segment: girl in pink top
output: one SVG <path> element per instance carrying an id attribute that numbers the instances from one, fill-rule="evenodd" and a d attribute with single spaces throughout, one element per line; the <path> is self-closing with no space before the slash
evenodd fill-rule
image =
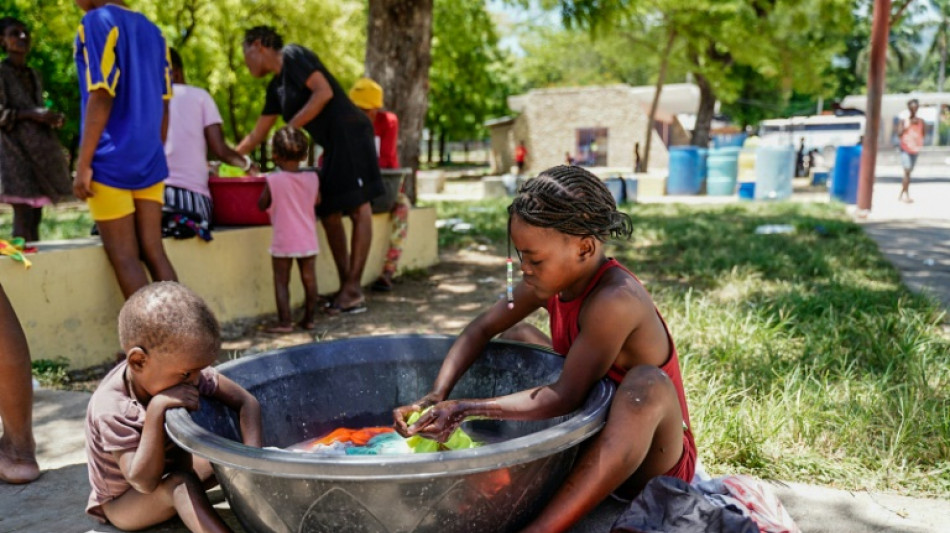
<path id="1" fill-rule="evenodd" d="M 299 162 L 307 155 L 308 141 L 302 131 L 286 125 L 276 132 L 272 140 L 272 158 L 280 170 L 266 175 L 267 183 L 258 203 L 259 208 L 269 213 L 273 231 L 271 250 L 278 318 L 278 323 L 266 331 L 273 333 L 285 333 L 293 331 L 290 307 L 289 288 L 290 272 L 296 258 L 305 292 L 304 316 L 297 326 L 307 330 L 313 329 L 316 305 L 318 296 L 315 266 L 316 256 L 319 251 L 314 206 L 319 204 L 319 178 L 315 172 L 299 170 Z"/>

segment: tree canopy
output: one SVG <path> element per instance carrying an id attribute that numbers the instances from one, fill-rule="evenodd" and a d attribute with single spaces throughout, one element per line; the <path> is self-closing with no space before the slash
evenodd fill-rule
<path id="1" fill-rule="evenodd" d="M 426 121 L 428 127 L 450 138 L 462 140 L 485 136 L 484 123 L 486 119 L 503 114 L 507 111 L 506 99 L 512 89 L 512 66 L 499 47 L 495 25 L 482 0 L 435 0 L 433 27 L 432 62 L 430 73 L 429 105 Z"/>

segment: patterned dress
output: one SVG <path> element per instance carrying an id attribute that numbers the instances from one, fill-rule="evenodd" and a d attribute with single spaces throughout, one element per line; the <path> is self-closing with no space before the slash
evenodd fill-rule
<path id="1" fill-rule="evenodd" d="M 0 63 L 0 202 L 31 205 L 37 207 L 69 197 L 73 195 L 66 154 L 52 127 L 30 120 L 17 120 L 16 111 L 43 107 L 42 84 L 39 74 L 33 68 L 17 66 L 6 59 Z"/>

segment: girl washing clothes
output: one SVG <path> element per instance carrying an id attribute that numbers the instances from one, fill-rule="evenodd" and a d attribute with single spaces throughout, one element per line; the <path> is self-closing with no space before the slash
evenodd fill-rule
<path id="1" fill-rule="evenodd" d="M 509 245 L 514 244 L 521 262 L 522 281 L 509 289 L 507 301 L 501 300 L 468 325 L 448 352 L 431 392 L 413 404 L 394 410 L 395 427 L 403 436 L 419 435 L 444 441 L 465 418 L 473 416 L 519 420 L 543 419 L 567 414 L 580 407 L 593 385 L 605 376 L 618 385 L 604 429 L 585 447 L 568 478 L 538 517 L 524 530 L 532 532 L 565 531 L 612 493 L 627 500 L 636 496 L 651 478 L 666 474 L 690 482 L 695 469 L 696 453 L 676 349 L 665 322 L 638 278 L 615 260 L 605 256 L 604 241 L 609 237 L 627 237 L 633 232 L 630 217 L 618 211 L 609 189 L 594 175 L 579 167 L 558 165 L 525 182 L 509 209 Z M 457 382 L 482 352 L 488 340 L 497 337 L 548 346 L 565 357 L 563 371 L 554 383 L 496 398 L 446 400 Z M 551 338 L 533 326 L 520 322 L 538 308 L 545 308 L 550 316 Z M 428 408 L 412 426 L 406 423 L 409 414 Z"/>
<path id="2" fill-rule="evenodd" d="M 273 333 L 286 333 L 294 330 L 290 307 L 289 284 L 290 274 L 295 258 L 305 291 L 304 315 L 297 325 L 306 330 L 313 329 L 318 296 L 315 264 L 319 247 L 314 206 L 320 204 L 319 179 L 315 171 L 301 171 L 299 162 L 307 156 L 308 140 L 301 130 L 290 126 L 284 126 L 276 132 L 272 140 L 272 158 L 280 170 L 266 175 L 267 184 L 258 202 L 259 208 L 269 213 L 273 230 L 271 252 L 278 322 L 266 331 Z"/>

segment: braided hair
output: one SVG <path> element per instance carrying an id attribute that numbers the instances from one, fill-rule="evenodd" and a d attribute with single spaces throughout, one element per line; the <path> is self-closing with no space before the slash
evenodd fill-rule
<path id="1" fill-rule="evenodd" d="M 286 161 L 301 161 L 307 154 L 309 147 L 309 143 L 307 138 L 303 131 L 289 125 L 285 125 L 278 130 L 274 135 L 272 139 L 272 148 L 274 157 Z"/>
<path id="2" fill-rule="evenodd" d="M 248 47 L 258 40 L 262 46 L 276 50 L 281 50 L 284 45 L 283 39 L 272 26 L 256 26 L 246 30 L 243 41 L 243 46 Z"/>
<path id="3" fill-rule="evenodd" d="M 6 16 L 1 18 L 0 19 L 0 51 L 6 52 L 6 48 L 2 41 L 2 37 L 5 33 L 9 27 L 16 26 L 20 26 L 25 29 L 27 28 L 26 24 L 22 21 L 14 17 L 10 16 Z"/>
<path id="4" fill-rule="evenodd" d="M 584 237 L 592 236 L 603 242 L 609 237 L 629 237 L 633 230 L 631 218 L 626 214 L 618 211 L 612 194 L 603 182 L 593 174 L 580 167 L 563 165 L 550 168 L 524 183 L 508 209 L 510 224 L 511 215 L 517 215 L 530 225 L 554 229 L 562 233 Z"/>

